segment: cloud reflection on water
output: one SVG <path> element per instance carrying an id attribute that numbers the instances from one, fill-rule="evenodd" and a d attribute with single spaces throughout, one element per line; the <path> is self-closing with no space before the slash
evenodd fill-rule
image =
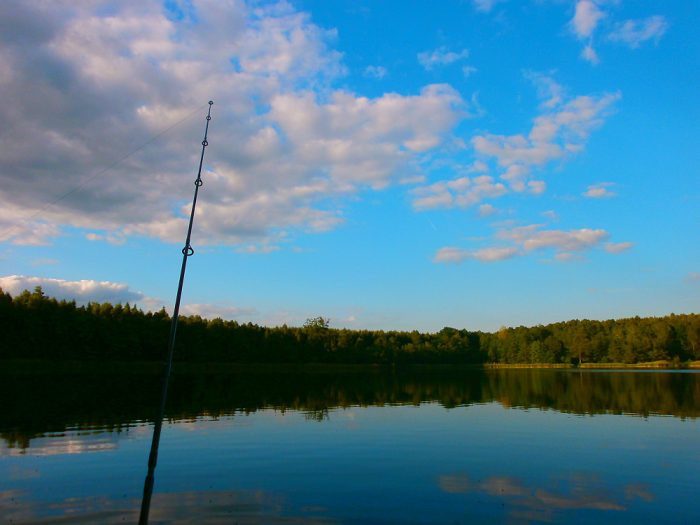
<path id="1" fill-rule="evenodd" d="M 516 477 L 504 476 L 492 476 L 480 481 L 473 481 L 464 473 L 441 475 L 438 480 L 439 489 L 451 494 L 470 494 L 485 495 L 500 499 L 499 504 L 506 505 L 510 517 L 517 520 L 534 521 L 557 521 L 554 516 L 558 511 L 575 510 L 624 511 L 628 508 L 624 500 L 628 502 L 634 499 L 641 499 L 647 502 L 653 501 L 654 497 L 648 486 L 641 484 L 631 484 L 623 487 L 624 499 L 612 497 L 598 477 L 581 474 L 572 474 L 565 479 L 566 483 L 551 482 L 552 487 L 546 488 L 528 485 Z M 560 489 L 563 484 L 568 490 Z"/>
<path id="2" fill-rule="evenodd" d="M 44 456 L 74 454 L 80 454 L 90 452 L 99 452 L 113 450 L 117 448 L 117 443 L 106 439 L 96 441 L 85 441 L 81 439 L 66 439 L 68 440 L 50 441 L 42 445 L 32 445 L 31 449 L 23 449 L 9 448 L 4 450 L 0 449 L 0 456 L 4 455 L 13 456 L 29 454 L 35 456 Z"/>
<path id="3" fill-rule="evenodd" d="M 240 525 L 252 525 L 278 523 L 283 524 L 306 524 L 323 525 L 337 523 L 334 519 L 324 516 L 327 509 L 320 507 L 301 508 L 296 511 L 290 509 L 283 495 L 259 490 L 242 491 L 200 491 L 154 494 L 150 518 L 151 523 L 166 523 L 174 525 L 236 523 Z M 65 523 L 91 523 L 108 524 L 137 523 L 140 500 L 133 498 L 117 498 L 106 496 L 99 496 L 80 498 L 68 498 L 58 502 L 28 501 L 24 499 L 26 492 L 14 490 L 0 493 L 0 520 L 9 523 L 27 523 L 47 525 Z"/>

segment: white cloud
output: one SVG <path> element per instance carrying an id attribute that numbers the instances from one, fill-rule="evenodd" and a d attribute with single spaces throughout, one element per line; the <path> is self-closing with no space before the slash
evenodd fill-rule
<path id="1" fill-rule="evenodd" d="M 55 265 L 61 262 L 57 259 L 49 258 L 40 258 L 32 261 L 32 266 L 40 266 Z"/>
<path id="2" fill-rule="evenodd" d="M 419 174 L 414 175 L 409 175 L 400 179 L 399 179 L 398 183 L 402 185 L 412 185 L 421 183 L 426 181 L 425 175 Z"/>
<path id="3" fill-rule="evenodd" d="M 188 316 L 198 315 L 206 319 L 211 319 L 220 318 L 226 320 L 232 320 L 244 317 L 250 317 L 258 314 L 257 310 L 253 308 L 244 308 L 226 305 L 194 303 L 185 305 L 181 309 L 181 314 Z"/>
<path id="4" fill-rule="evenodd" d="M 485 175 L 474 177 L 462 177 L 448 181 L 442 181 L 426 186 L 416 188 L 411 192 L 414 196 L 413 205 L 414 209 L 421 210 L 440 208 L 451 208 L 455 207 L 464 208 L 475 205 L 485 198 L 490 198 L 498 197 L 507 192 L 505 185 L 494 181 L 493 177 Z"/>
<path id="5" fill-rule="evenodd" d="M 159 309 L 164 304 L 162 300 L 146 296 L 141 292 L 132 290 L 127 284 L 106 281 L 84 280 L 73 281 L 61 279 L 16 275 L 0 277 L 0 288 L 14 296 L 21 294 L 25 290 L 33 291 L 35 287 L 40 286 L 45 295 L 61 300 L 74 300 L 81 305 L 90 302 L 101 303 L 105 302 L 138 305 L 149 310 Z M 180 311 L 182 315 L 199 315 L 205 318 L 212 319 L 218 317 L 229 320 L 244 317 L 251 317 L 259 314 L 255 308 L 246 308 L 223 304 L 206 304 L 194 303 L 183 305 Z M 170 312 L 171 308 L 165 308 Z"/>
<path id="6" fill-rule="evenodd" d="M 36 286 L 41 286 L 45 295 L 59 299 L 74 300 L 82 305 L 88 302 L 133 303 L 143 302 L 147 298 L 144 294 L 138 291 L 131 290 L 127 284 L 106 281 L 84 280 L 72 281 L 60 279 L 17 275 L 0 277 L 0 288 L 14 296 L 25 290 L 33 291 Z"/>
<path id="7" fill-rule="evenodd" d="M 611 187 L 615 184 L 607 182 L 604 182 L 593 185 L 589 185 L 587 189 L 582 195 L 589 198 L 608 198 L 616 196 L 617 194 L 609 189 Z"/>
<path id="8" fill-rule="evenodd" d="M 94 232 L 90 232 L 85 235 L 86 239 L 90 241 L 105 241 L 111 244 L 116 245 L 121 245 L 126 242 L 126 238 L 121 234 L 110 234 L 106 235 L 100 234 Z"/>
<path id="9" fill-rule="evenodd" d="M 445 247 L 438 250 L 433 260 L 437 263 L 459 263 L 469 259 L 474 259 L 483 262 L 495 262 L 511 258 L 517 255 L 517 249 L 513 247 L 492 247 L 480 249 L 472 251 L 451 247 Z"/>
<path id="10" fill-rule="evenodd" d="M 384 78 L 388 74 L 388 70 L 382 66 L 378 66 L 370 65 L 365 68 L 364 73 L 365 76 L 368 77 L 380 79 Z"/>
<path id="11" fill-rule="evenodd" d="M 346 178 L 353 182 L 388 178 L 394 165 L 399 163 L 403 148 L 416 152 L 425 151 L 440 144 L 449 130 L 456 124 L 466 108 L 465 104 L 458 92 L 446 84 L 435 84 L 423 88 L 419 95 L 405 96 L 390 93 L 374 99 L 359 97 L 347 92 L 335 92 L 327 103 L 321 103 L 309 92 L 301 94 L 282 94 L 272 98 L 270 115 L 281 129 L 287 141 L 298 147 L 302 156 L 309 155 L 318 165 L 339 169 L 341 178 Z M 378 166 L 368 173 L 362 169 L 363 156 Z"/>
<path id="12" fill-rule="evenodd" d="M 592 35 L 601 19 L 605 18 L 605 13 L 597 6 L 596 2 L 589 0 L 578 0 L 575 7 L 575 13 L 571 23 L 571 27 L 575 34 L 581 39 L 588 38 Z"/>
<path id="13" fill-rule="evenodd" d="M 470 258 L 484 262 L 493 262 L 526 255 L 543 250 L 554 250 L 554 258 L 558 261 L 564 261 L 582 260 L 581 252 L 599 247 L 609 236 L 607 231 L 600 229 L 544 230 L 542 224 L 531 224 L 531 225 L 500 229 L 494 236 L 500 245 L 471 250 L 454 247 L 446 247 L 438 250 L 434 258 L 435 263 L 459 263 Z M 631 247 L 631 243 L 608 244 L 604 248 L 611 253 L 618 253 Z M 508 241 L 510 245 L 502 245 Z"/>
<path id="14" fill-rule="evenodd" d="M 579 40 L 588 41 L 581 52 L 581 58 L 594 65 L 600 62 L 598 55 L 593 46 L 594 35 L 600 23 L 608 14 L 601 9 L 602 0 L 577 0 L 574 16 L 568 26 Z M 656 15 L 644 19 L 630 20 L 615 23 L 607 36 L 607 40 L 623 44 L 633 49 L 637 48 L 645 42 L 652 40 L 657 44 L 668 28 L 668 23 L 664 16 Z"/>
<path id="15" fill-rule="evenodd" d="M 318 75 L 333 77 L 346 74 L 346 69 L 341 62 L 341 54 L 328 48 L 326 43 L 335 39 L 337 35 L 336 30 L 325 30 L 311 23 L 309 14 L 297 12 L 288 4 L 280 3 L 271 5 L 266 8 L 250 8 L 239 1 L 215 2 L 210 1 L 198 3 L 203 8 L 199 11 L 205 22 L 214 31 L 208 37 L 212 44 L 217 41 L 211 37 L 225 37 L 227 31 L 238 29 L 228 24 L 242 24 L 241 18 L 248 14 L 241 41 L 223 40 L 220 44 L 222 54 L 231 53 L 238 58 L 243 71 L 268 76 L 304 79 Z"/>
<path id="16" fill-rule="evenodd" d="M 546 184 L 544 181 L 532 180 L 527 183 L 529 192 L 535 195 L 540 195 L 546 191 Z"/>
<path id="17" fill-rule="evenodd" d="M 492 262 L 512 258 L 517 254 L 517 249 L 513 247 L 490 247 L 477 250 L 471 253 L 473 258 L 483 262 Z"/>
<path id="18" fill-rule="evenodd" d="M 606 17 L 606 13 L 599 7 L 602 2 L 598 0 L 578 0 L 575 6 L 574 16 L 569 24 L 570 29 L 576 36 L 580 40 L 587 40 L 587 44 L 583 48 L 580 53 L 581 58 L 593 65 L 597 65 L 600 61 L 597 53 L 593 46 L 593 36 L 600 22 Z"/>
<path id="19" fill-rule="evenodd" d="M 621 242 L 619 243 L 606 243 L 605 250 L 610 253 L 620 253 L 627 250 L 631 249 L 635 244 L 631 242 Z"/>
<path id="20" fill-rule="evenodd" d="M 71 3 L 68 10 L 61 2 L 37 4 L 10 0 L 0 3 L 0 17 L 8 22 L 0 37 L 3 67 L 0 97 L 14 102 L 0 106 L 0 120 L 6 124 L 0 156 L 0 199 L 7 204 L 0 212 L 0 239 L 25 244 L 45 243 L 67 226 L 81 228 L 108 241 L 141 234 L 180 243 L 186 230 L 207 99 L 215 100 L 194 234 L 195 244 L 273 242 L 281 231 L 325 231 L 341 224 L 343 198 L 361 190 L 382 188 L 412 174 L 420 156 L 450 140 L 451 129 L 469 113 L 459 93 L 446 85 L 427 86 L 412 96 L 392 93 L 370 99 L 332 88 L 332 82 L 347 73 L 340 53 L 330 47 L 337 35 L 312 23 L 310 17 L 283 3 L 261 7 L 238 0 L 199 0 L 191 4 L 191 13 L 179 22 L 170 18 L 161 3 L 126 0 L 105 8 L 101 2 Z"/>
<path id="21" fill-rule="evenodd" d="M 508 230 L 502 230 L 497 233 L 497 239 L 510 240 L 521 246 L 526 252 L 548 248 L 553 248 L 561 252 L 581 251 L 596 246 L 609 237 L 608 231 L 600 229 L 592 229 L 586 228 L 575 230 L 540 230 L 542 225 L 535 224 L 526 226 L 518 227 Z"/>
<path id="22" fill-rule="evenodd" d="M 469 257 L 470 253 L 469 251 L 453 247 L 443 247 L 437 251 L 433 261 L 437 263 L 457 263 L 461 262 Z"/>
<path id="23" fill-rule="evenodd" d="M 2 208 L 0 208 L 0 242 L 10 241 L 14 244 L 36 246 L 46 245 L 50 243 L 50 239 L 60 234 L 60 228 L 56 225 L 41 219 L 36 212 L 32 213 L 21 207 L 16 204 L 9 197 L 4 200 Z"/>
<path id="24" fill-rule="evenodd" d="M 575 261 L 584 260 L 584 257 L 577 253 L 567 252 L 557 252 L 554 257 L 556 261 L 563 262 L 568 262 Z"/>
<path id="25" fill-rule="evenodd" d="M 531 82 L 536 89 L 538 98 L 542 101 L 540 107 L 550 109 L 559 106 L 563 103 L 566 96 L 566 90 L 562 85 L 555 81 L 552 75 L 528 70 L 523 72 L 524 77 Z"/>
<path id="26" fill-rule="evenodd" d="M 581 56 L 583 59 L 594 65 L 598 64 L 600 61 L 598 55 L 593 47 L 590 43 L 582 49 Z"/>
<path id="27" fill-rule="evenodd" d="M 428 72 L 437 66 L 444 66 L 466 59 L 469 55 L 469 51 L 466 49 L 456 52 L 450 50 L 444 46 L 432 51 L 421 52 L 417 55 L 418 61 Z"/>
<path id="28" fill-rule="evenodd" d="M 649 40 L 653 40 L 657 44 L 668 28 L 668 24 L 666 20 L 663 16 L 658 15 L 639 20 L 629 20 L 616 24 L 613 30 L 608 36 L 610 41 L 622 43 L 633 49 L 637 48 L 643 43 Z"/>
<path id="29" fill-rule="evenodd" d="M 484 162 L 480 160 L 476 160 L 468 167 L 467 171 L 470 173 L 488 173 L 489 169 L 488 165 Z"/>
<path id="30" fill-rule="evenodd" d="M 567 102 L 563 101 L 560 90 L 553 91 L 550 87 L 544 105 L 545 111 L 534 119 L 533 125 L 528 135 L 501 135 L 489 134 L 476 136 L 471 140 L 475 150 L 485 158 L 493 158 L 503 170 L 501 177 L 508 181 L 513 191 L 524 191 L 526 187 L 525 183 L 533 168 L 542 166 L 553 160 L 563 159 L 581 151 L 592 130 L 601 125 L 613 105 L 620 97 L 619 93 L 606 94 L 599 96 L 579 96 Z"/>
<path id="31" fill-rule="evenodd" d="M 477 11 L 486 13 L 491 11 L 496 4 L 506 1 L 504 0 L 472 0 L 474 7 Z"/>
<path id="32" fill-rule="evenodd" d="M 268 243 L 262 243 L 260 244 L 252 244 L 240 247 L 236 250 L 240 253 L 257 254 L 266 254 L 271 253 L 280 249 L 279 246 Z"/>
<path id="33" fill-rule="evenodd" d="M 486 217 L 491 216 L 497 213 L 498 213 L 498 209 L 496 208 L 492 205 L 487 203 L 488 204 L 483 204 L 479 206 L 478 211 L 479 216 L 482 217 Z"/>
<path id="34" fill-rule="evenodd" d="M 568 98 L 564 88 L 547 75 L 527 71 L 523 74 L 535 85 L 539 97 L 542 101 L 540 105 L 541 113 L 535 118 L 528 134 L 506 135 L 486 134 L 474 136 L 471 141 L 478 158 L 466 172 L 485 172 L 490 170 L 487 160 L 494 162 L 503 182 L 497 182 L 490 174 L 472 178 L 465 176 L 435 182 L 412 190 L 414 209 L 420 210 L 439 208 L 467 207 L 477 204 L 485 198 L 496 198 L 511 192 L 528 192 L 535 195 L 545 193 L 546 181 L 532 179 L 532 171 L 556 160 L 563 160 L 582 151 L 591 132 L 602 124 L 616 102 L 620 97 L 619 93 L 583 96 Z"/>
<path id="35" fill-rule="evenodd" d="M 463 73 L 465 78 L 469 77 L 478 71 L 479 70 L 475 67 L 471 66 L 464 66 L 462 67 L 462 71 Z"/>

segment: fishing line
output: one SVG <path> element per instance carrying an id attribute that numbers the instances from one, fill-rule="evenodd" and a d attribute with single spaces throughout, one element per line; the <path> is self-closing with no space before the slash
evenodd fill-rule
<path id="1" fill-rule="evenodd" d="M 196 108 L 179 120 L 167 127 L 163 129 L 136 148 L 119 158 L 111 164 L 52 200 L 48 201 L 45 205 L 32 214 L 21 220 L 26 224 L 31 221 L 39 215 L 66 198 L 75 193 L 100 176 L 113 169 L 123 162 L 148 146 L 162 136 L 192 117 L 198 112 L 207 106 L 207 103 Z M 16 225 L 0 232 L 0 239 L 6 236 L 8 241 L 16 230 L 20 229 L 22 225 Z"/>

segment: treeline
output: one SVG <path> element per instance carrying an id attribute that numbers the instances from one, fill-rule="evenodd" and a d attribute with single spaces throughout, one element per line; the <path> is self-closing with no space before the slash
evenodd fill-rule
<path id="1" fill-rule="evenodd" d="M 436 333 L 331 329 L 326 322 L 311 322 L 303 327 L 264 327 L 253 324 L 190 316 L 180 317 L 175 355 L 175 360 L 191 362 L 384 364 L 394 365 L 415 364 L 550 363 L 635 363 L 664 360 L 683 362 L 700 359 L 700 314 L 675 315 L 656 318 L 636 318 L 602 321 L 577 320 L 532 327 L 503 328 L 495 333 L 475 332 L 447 327 Z M 0 289 L 0 359 L 60 359 L 161 361 L 165 356 L 170 319 L 166 311 L 145 312 L 128 304 L 91 303 L 80 307 L 73 301 L 60 301 L 47 297 L 38 286 L 33 292 L 26 291 L 14 297 Z"/>

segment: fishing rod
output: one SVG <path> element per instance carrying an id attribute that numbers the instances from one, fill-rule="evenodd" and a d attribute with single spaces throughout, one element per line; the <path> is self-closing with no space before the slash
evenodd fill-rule
<path id="1" fill-rule="evenodd" d="M 213 101 L 208 101 L 209 107 L 206 119 L 206 124 L 197 176 L 194 182 L 195 188 L 185 245 L 182 249 L 183 256 L 178 286 L 171 324 L 168 346 L 168 352 L 162 387 L 160 408 L 158 416 L 155 423 L 148 463 L 148 471 L 144 484 L 144 488 L 139 520 L 139 525 L 147 525 L 154 482 L 154 475 L 157 462 L 158 452 L 167 395 L 172 366 L 177 327 L 182 291 L 188 258 L 193 255 L 194 251 L 190 243 L 198 192 L 203 183 L 201 175 L 205 150 L 208 145 L 207 139 Z"/>

